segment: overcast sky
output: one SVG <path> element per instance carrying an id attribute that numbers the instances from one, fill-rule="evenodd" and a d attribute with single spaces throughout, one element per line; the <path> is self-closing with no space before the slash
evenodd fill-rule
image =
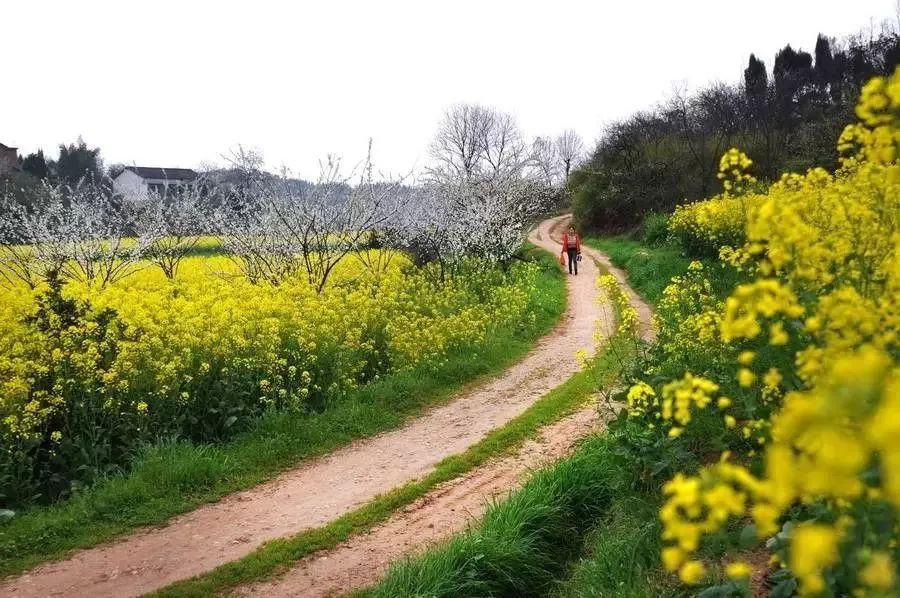
<path id="1" fill-rule="evenodd" d="M 376 164 L 384 172 L 400 173 L 422 166 L 437 122 L 447 106 L 457 102 L 479 102 L 513 113 L 527 135 L 547 135 L 574 127 L 590 145 L 607 123 L 658 102 L 679 83 L 694 88 L 716 80 L 737 81 L 751 51 L 764 58 L 770 70 L 774 52 L 786 43 L 812 51 L 818 31 L 838 38 L 887 19 L 896 21 L 895 0 L 754 0 L 750 2 L 647 0 L 513 2 L 456 0 L 283 2 L 274 0 L 204 1 L 0 0 L 0 39 L 5 53 L 0 73 L 0 142 L 30 152 L 40 148 L 55 158 L 57 145 L 81 135 L 90 146 L 100 146 L 105 162 L 168 167 L 193 167 L 214 159 L 239 143 L 262 150 L 270 166 L 285 165 L 306 178 L 315 177 L 318 158 L 329 152 L 343 155 L 346 163 L 359 161 L 371 136 Z"/>

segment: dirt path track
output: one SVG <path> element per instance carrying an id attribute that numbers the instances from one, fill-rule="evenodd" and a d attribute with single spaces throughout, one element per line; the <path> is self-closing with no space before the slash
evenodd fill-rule
<path id="1" fill-rule="evenodd" d="M 300 560 L 285 575 L 241 588 L 233 594 L 244 597 L 263 597 L 270 598 L 293 597 L 315 598 L 339 595 L 373 584 L 386 572 L 392 561 L 414 555 L 462 530 L 481 517 L 490 501 L 503 497 L 516 488 L 536 469 L 563 457 L 582 439 L 602 426 L 596 406 L 590 405 L 572 415 L 542 429 L 538 439 L 527 441 L 514 455 L 491 461 L 460 477 L 443 484 L 420 499 L 393 514 L 387 521 L 366 533 L 353 537 L 331 550 L 317 553 Z M 616 277 L 626 290 L 639 314 L 641 336 L 646 339 L 653 339 L 652 310 L 628 286 L 624 273 L 611 265 L 607 257 L 601 253 L 585 247 L 584 252 Z M 558 229 L 564 221 L 540 228 L 532 238 L 533 242 L 544 241 L 553 228 Z M 607 332 L 610 315 L 601 308 L 599 315 L 601 332 Z"/>
<path id="2" fill-rule="evenodd" d="M 538 342 L 528 355 L 501 375 L 466 392 L 446 404 L 408 422 L 402 428 L 353 443 L 326 456 L 309 461 L 267 483 L 172 519 L 166 526 L 143 530 L 109 544 L 77 552 L 67 560 L 41 565 L 24 574 L 0 582 L 0 596 L 135 596 L 204 572 L 250 553 L 266 541 L 321 525 L 395 487 L 428 473 L 439 460 L 463 450 L 522 412 L 545 393 L 570 377 L 578 368 L 574 355 L 578 349 L 592 350 L 592 337 L 597 323 L 608 331 L 614 316 L 598 304 L 595 282 L 598 271 L 593 259 L 581 261 L 581 274 L 568 278 L 568 307 L 560 324 Z M 543 222 L 531 235 L 532 242 L 556 254 L 560 248 L 557 239 L 568 218 L 560 217 Z M 585 250 L 592 257 L 603 260 L 601 253 Z"/>
<path id="3" fill-rule="evenodd" d="M 517 488 L 535 469 L 564 457 L 578 441 L 597 429 L 599 415 L 596 406 L 591 406 L 544 428 L 537 439 L 528 441 L 513 455 L 490 462 L 441 486 L 392 515 L 389 520 L 365 534 L 353 537 L 332 550 L 314 554 L 299 561 L 291 570 L 281 577 L 239 589 L 234 595 L 272 598 L 301 596 L 306 598 L 340 595 L 376 582 L 386 571 L 392 561 L 416 553 L 464 528 L 467 524 L 480 518 L 490 500 L 502 498 L 511 490 Z"/>

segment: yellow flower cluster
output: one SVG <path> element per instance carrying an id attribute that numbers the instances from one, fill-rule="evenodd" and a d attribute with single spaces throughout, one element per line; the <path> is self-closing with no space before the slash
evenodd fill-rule
<path id="1" fill-rule="evenodd" d="M 723 183 L 724 190 L 722 194 L 714 198 L 681 206 L 677 206 L 667 225 L 670 233 L 678 239 L 686 249 L 698 255 L 715 256 L 721 246 L 736 247 L 744 242 L 744 227 L 750 207 L 759 201 L 759 196 L 749 193 L 756 186 L 757 180 L 747 172 L 753 162 L 748 156 L 736 148 L 731 148 L 721 157 L 717 176 Z"/>
<path id="2" fill-rule="evenodd" d="M 732 517 L 743 514 L 746 509 L 749 497 L 746 488 L 759 484 L 744 468 L 733 465 L 724 460 L 713 467 L 704 470 L 699 476 L 693 477 L 678 474 L 664 486 L 663 492 L 667 499 L 660 512 L 660 517 L 664 525 L 663 540 L 670 543 L 662 552 L 663 565 L 670 571 L 678 571 L 681 578 L 685 583 L 695 583 L 699 580 L 696 573 L 702 565 L 699 561 L 689 559 L 699 547 L 702 536 L 716 531 Z M 740 577 L 746 571 L 739 566 L 733 573 L 735 577 Z"/>
<path id="3" fill-rule="evenodd" d="M 730 194 L 739 195 L 745 192 L 749 185 L 755 184 L 757 180 L 747 172 L 754 162 L 744 153 L 736 148 L 730 148 L 721 158 L 719 164 L 719 171 L 716 177 L 722 181 L 726 196 Z"/>
<path id="4" fill-rule="evenodd" d="M 900 118 L 900 68 L 899 66 L 891 78 L 877 77 L 869 81 L 862 90 L 856 113 L 862 123 L 847 127 L 839 140 L 838 149 L 841 153 L 844 165 L 851 167 L 864 160 L 871 163 L 890 164 L 897 158 L 897 148 L 900 143 L 900 130 L 895 126 Z"/>
<path id="5" fill-rule="evenodd" d="M 719 338 L 719 330 L 722 318 L 722 303 L 715 295 L 702 265 L 699 261 L 693 261 L 683 276 L 673 278 L 668 286 L 664 289 L 662 298 L 658 303 L 654 318 L 659 341 L 657 345 L 669 360 L 681 360 L 684 356 L 703 357 L 705 361 L 717 361 L 727 357 L 727 352 L 723 352 Z M 690 368 L 689 364 L 684 363 L 685 370 Z"/>
<path id="6" fill-rule="evenodd" d="M 616 278 L 610 274 L 605 274 L 598 277 L 596 281 L 597 287 L 603 294 L 599 301 L 609 301 L 615 308 L 617 320 L 616 334 L 632 337 L 636 334 L 639 322 L 638 314 L 630 299 Z M 606 339 L 595 336 L 595 345 L 600 346 L 606 343 Z M 602 332 L 598 329 L 597 336 Z"/>
<path id="7" fill-rule="evenodd" d="M 722 340 L 727 343 L 740 339 L 752 339 L 761 334 L 763 324 L 780 316 L 787 318 L 798 318 L 804 313 L 804 309 L 799 303 L 791 289 L 774 279 L 758 279 L 751 283 L 738 286 L 730 297 L 726 300 L 724 313 L 720 327 Z M 769 342 L 773 345 L 783 345 L 788 342 L 789 337 L 780 321 L 773 321 L 768 328 Z"/>
<path id="8" fill-rule="evenodd" d="M 762 538 L 777 533 L 787 519 L 798 518 L 787 527 L 785 553 L 777 560 L 797 579 L 803 596 L 831 592 L 858 595 L 895 595 L 900 589 L 896 576 L 900 562 L 900 357 L 900 166 L 896 162 L 900 131 L 900 69 L 889 79 L 876 79 L 865 87 L 856 113 L 863 121 L 846 129 L 839 142 L 844 164 L 834 175 L 816 168 L 803 175 L 786 175 L 763 194 L 739 198 L 721 197 L 683 208 L 673 219 L 676 227 L 687 227 L 711 246 L 721 242 L 722 232 L 708 221 L 721 217 L 724 227 L 740 226 L 744 243 L 721 252 L 724 259 L 742 266 L 754 279 L 736 287 L 718 314 L 718 345 L 724 354 L 736 356 L 730 369 L 739 394 L 728 400 L 740 414 L 763 414 L 743 427 L 743 438 L 757 437 L 765 443 L 761 474 L 755 477 L 746 467 L 724 461 L 702 468 L 697 476 L 676 475 L 664 488 L 667 499 L 661 513 L 667 545 L 662 555 L 667 569 L 679 572 L 683 581 L 693 583 L 701 579 L 703 566 L 694 556 L 704 536 L 717 531 L 736 518 L 752 518 Z M 632 389 L 636 410 L 645 413 L 656 400 L 655 389 L 638 385 Z M 664 323 L 691 331 L 695 323 L 687 316 Z M 660 340 L 678 339 L 678 332 L 660 330 Z M 727 378 L 712 378 L 725 385 Z M 695 305 L 692 314 L 704 311 Z"/>
<path id="9" fill-rule="evenodd" d="M 759 195 L 742 195 L 738 196 L 722 195 L 708 200 L 677 206 L 668 223 L 668 230 L 687 249 L 697 255 L 715 256 L 722 246 L 735 247 L 743 244 L 745 237 L 745 226 L 749 209 L 761 200 Z"/>
<path id="10" fill-rule="evenodd" d="M 683 379 L 670 382 L 663 386 L 661 399 L 647 382 L 640 381 L 631 386 L 627 394 L 627 403 L 630 417 L 642 417 L 649 416 L 671 426 L 668 431 L 668 437 L 675 438 L 681 435 L 685 426 L 691 422 L 693 414 L 711 405 L 719 386 L 710 380 L 687 373 Z M 731 404 L 731 399 L 722 396 L 715 404 L 720 409 L 727 409 Z M 725 422 L 734 421 L 732 416 L 727 416 Z"/>
<path id="11" fill-rule="evenodd" d="M 192 417 L 227 417 L 228 410 L 247 415 L 269 406 L 299 410 L 311 399 L 323 400 L 373 377 L 425 362 L 439 363 L 452 349 L 478 345 L 492 329 L 536 317 L 528 308 L 537 281 L 534 265 L 518 265 L 507 274 L 483 269 L 440 283 L 398 254 L 384 272 L 372 272 L 350 256 L 338 265 L 327 288 L 321 294 L 304 281 L 286 281 L 277 287 L 247 283 L 227 256 L 185 258 L 174 281 L 165 278 L 159 269 L 148 267 L 102 289 L 71 283 L 62 288 L 64 296 L 90 308 L 88 314 L 76 325 L 59 322 L 54 335 L 30 323 L 39 309 L 37 300 L 46 289 L 0 288 L 0 384 L 0 441 L 51 436 L 58 441 L 65 432 L 73 395 L 99 397 L 102 411 L 112 418 L 131 413 L 162 429 L 189 412 Z"/>

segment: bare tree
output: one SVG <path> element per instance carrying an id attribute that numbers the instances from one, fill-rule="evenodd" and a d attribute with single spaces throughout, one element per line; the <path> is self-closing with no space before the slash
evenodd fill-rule
<path id="1" fill-rule="evenodd" d="M 494 110 L 489 110 L 488 126 L 484 131 L 481 141 L 481 147 L 482 157 L 487 170 L 486 176 L 491 179 L 518 178 L 522 176 L 522 172 L 528 163 L 529 156 L 519 128 L 512 115 Z"/>
<path id="2" fill-rule="evenodd" d="M 428 171 L 432 178 L 451 180 L 461 178 L 484 178 L 517 177 L 521 175 L 521 171 L 528 163 L 530 157 L 518 126 L 513 116 L 495 109 L 475 104 L 459 104 L 449 109 L 444 116 L 429 150 L 434 163 Z"/>
<path id="3" fill-rule="evenodd" d="M 556 187 L 559 183 L 561 171 L 561 161 L 555 141 L 549 137 L 536 137 L 532 143 L 531 156 L 531 164 L 535 171 L 535 175 L 549 187 Z"/>
<path id="4" fill-rule="evenodd" d="M 689 152 L 693 169 L 700 174 L 701 192 L 704 197 L 711 192 L 718 166 L 719 159 L 730 144 L 733 136 L 736 132 L 738 119 L 737 108 L 731 100 L 733 96 L 733 90 L 723 85 L 716 85 L 705 89 L 694 95 L 688 95 L 683 88 L 676 88 L 668 102 L 663 107 L 663 112 L 670 122 L 677 124 L 677 132 Z"/>
<path id="5" fill-rule="evenodd" d="M 162 193 L 151 192 L 146 198 L 139 199 L 134 209 L 136 213 L 135 226 L 142 255 L 161 269 L 167 278 L 174 279 L 182 261 L 198 244 L 201 239 L 203 206 L 208 185 L 202 178 L 189 185 L 179 188 L 168 188 Z"/>
<path id="6" fill-rule="evenodd" d="M 568 180 L 572 167 L 578 163 L 582 156 L 584 148 L 582 138 L 573 130 L 570 129 L 565 131 L 556 138 L 555 144 L 557 153 L 561 162 L 565 184 L 568 184 Z"/>
<path id="7" fill-rule="evenodd" d="M 467 104 L 459 104 L 448 109 L 443 118 L 430 148 L 430 155 L 436 163 L 435 170 L 440 170 L 455 176 L 469 177 L 475 175 L 482 163 L 486 137 L 494 122 L 494 112 L 490 109 L 479 105 Z"/>

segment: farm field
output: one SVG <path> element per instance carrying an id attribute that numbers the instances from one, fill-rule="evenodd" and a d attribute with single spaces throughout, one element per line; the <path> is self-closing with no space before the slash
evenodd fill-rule
<path id="1" fill-rule="evenodd" d="M 146 268 L 102 290 L 69 283 L 55 295 L 53 290 L 20 288 L 3 292 L 0 338 L 7 348 L 0 367 L 3 391 L 3 497 L 9 506 L 27 505 L 36 494 L 51 500 L 66 493 L 72 482 L 88 483 L 122 465 L 138 446 L 155 438 L 169 436 L 203 442 L 219 439 L 241 430 L 266 410 L 311 412 L 370 381 L 426 363 L 438 365 L 450 352 L 481 344 L 492 327 L 508 328 L 515 324 L 531 325 L 538 315 L 529 306 L 538 275 L 536 265 L 515 267 L 508 275 L 474 271 L 444 284 L 434 283 L 399 256 L 385 272 L 373 273 L 349 258 L 336 269 L 330 289 L 320 295 L 306 283 L 259 286 L 243 281 L 227 257 L 186 258 L 176 279 L 169 282 L 158 269 Z M 53 300 L 66 305 L 63 316 L 46 306 Z"/>
<path id="2" fill-rule="evenodd" d="M 5 401 L 4 504 L 17 509 L 42 490 L 46 493 L 72 483 L 95 484 L 65 502 L 23 509 L 0 533 L 4 567 L 21 566 L 65 548 L 92 543 L 140 524 L 156 522 L 201 502 L 257 482 L 302 457 L 327 451 L 353 438 L 394 426 L 428 402 L 438 402 L 460 384 L 508 363 L 556 319 L 564 303 L 556 269 L 539 260 L 516 266 L 507 273 L 485 272 L 442 284 L 409 267 L 408 259 L 398 256 L 378 277 L 349 258 L 334 275 L 334 285 L 319 296 L 305 284 L 262 287 L 220 274 L 232 266 L 223 256 L 187 257 L 174 282 L 149 267 L 99 292 L 69 284 L 62 293 L 93 306 L 77 327 L 55 332 L 22 323 L 38 303 L 26 289 L 4 290 L 4 337 L 13 349 L 4 355 L 4 384 L 18 392 Z M 81 376 L 54 398 L 24 383 L 40 368 L 57 375 L 74 371 Z M 113 313 L 103 334 L 88 334 L 98 315 Z M 183 439 L 153 447 L 153 438 Z M 481 349 L 488 354 L 474 363 L 470 353 Z M 100 355 L 102 346 L 115 347 L 113 354 Z M 53 442 L 51 450 L 41 453 L 41 442 Z M 15 477 L 42 471 L 43 478 Z M 22 466 L 43 461 L 43 468 Z M 46 342 L 56 343 L 48 354 Z"/>
<path id="3" fill-rule="evenodd" d="M 503 421 L 503 417 L 510 417 L 525 408 L 529 401 L 535 400 L 542 395 L 547 384 L 557 384 L 562 381 L 576 369 L 577 365 L 574 359 L 575 350 L 578 345 L 589 348 L 593 331 L 593 322 L 594 318 L 589 311 L 580 316 L 567 327 L 572 331 L 559 335 L 554 335 L 552 341 L 544 341 L 545 346 L 523 362 L 516 372 L 515 368 L 504 377 L 496 382 L 488 382 L 486 387 L 482 390 L 474 389 L 472 398 L 467 401 L 477 401 L 472 405 L 478 405 L 478 409 L 484 412 L 483 416 L 465 426 L 472 429 L 460 441 L 453 441 L 453 436 L 446 439 L 453 442 L 461 447 L 466 445 L 459 443 L 472 442 L 466 438 L 476 439 L 481 432 L 478 430 L 487 430 Z M 104 499 L 101 486 L 101 492 L 92 497 L 90 492 L 85 494 L 86 501 L 81 501 L 79 497 L 72 501 L 72 509 L 65 505 L 58 509 L 51 510 L 43 515 L 39 512 L 31 516 L 27 513 L 20 519 L 12 521 L 12 526 L 6 528 L 12 531 L 7 537 L 16 542 L 10 542 L 8 546 L 19 547 L 18 559 L 11 562 L 21 564 L 28 564 L 28 554 L 38 555 L 41 548 L 54 547 L 58 548 L 65 546 L 66 542 L 72 543 L 77 542 L 84 544 L 85 540 L 84 536 L 72 536 L 69 530 L 71 517 L 84 517 L 81 511 L 87 506 L 89 510 L 87 522 L 90 527 L 98 528 L 102 532 L 104 527 L 96 525 L 102 521 L 104 511 L 100 510 L 91 515 L 90 511 L 98 506 L 102 507 Z M 265 424 L 258 430 L 258 439 L 253 442 L 253 437 L 257 432 L 251 429 L 251 442 L 241 447 L 242 441 L 240 436 L 236 441 L 239 464 L 241 460 L 248 460 L 246 466 L 253 474 L 258 474 L 253 468 L 258 466 L 262 457 L 258 456 L 254 458 L 241 457 L 241 454 L 254 449 L 259 450 L 272 443 L 273 427 Z M 431 418 L 445 422 L 442 424 L 437 423 L 433 424 L 447 426 L 446 418 L 458 418 L 467 413 L 472 407 L 461 408 L 459 404 L 466 401 L 456 398 L 453 405 L 449 405 L 446 409 L 436 411 Z M 550 278 L 541 285 L 543 289 L 541 296 L 558 300 L 559 296 L 552 292 L 553 282 L 547 287 L 548 281 L 559 280 L 556 267 L 551 265 L 549 272 Z M 557 367 L 547 368 L 553 355 L 557 355 L 563 345 L 573 357 Z M 271 508 L 276 509 L 284 507 L 284 498 L 263 489 L 260 495 L 261 499 L 270 497 L 274 502 Z M 392 450 L 391 446 L 400 446 L 400 437 L 395 438 L 388 436 L 383 439 L 384 449 L 378 449 L 379 455 L 384 450 Z M 349 484 L 346 488 L 357 488 L 365 490 L 366 486 L 357 485 L 358 474 L 343 474 Z M 584 301 L 580 300 L 575 303 L 577 310 L 594 310 L 593 301 Z M 126 485 L 118 488 L 114 487 L 112 493 L 113 498 L 128 492 L 130 486 Z M 354 448 L 350 448 L 347 454 L 348 463 L 352 463 L 354 459 L 367 468 L 367 461 L 361 461 L 352 456 Z M 591 290 L 593 282 L 588 278 L 582 278 L 580 287 L 584 290 Z M 41 587 L 35 584 L 39 572 L 33 571 L 29 576 L 31 589 Z M 421 452 L 430 444 L 416 441 L 414 450 Z M 195 566 L 203 561 L 179 559 L 179 563 Z M 536 238 L 534 242 L 548 244 L 551 248 L 554 242 L 545 237 L 542 239 Z M 378 399 L 376 394 L 376 402 L 386 401 L 389 405 L 391 400 L 396 401 L 397 397 L 386 397 Z M 553 314 L 558 313 L 551 310 L 549 315 L 544 316 L 543 321 L 548 323 L 553 321 Z M 136 588 L 137 578 L 120 580 L 129 583 L 129 587 Z M 237 548 L 243 551 L 251 549 L 253 544 L 238 544 Z M 225 452 L 211 453 L 214 461 L 218 455 L 228 455 L 228 445 L 225 445 Z M 137 507 L 132 516 L 147 516 L 146 512 Z M 497 398 L 493 398 L 483 405 L 479 404 L 488 397 L 506 397 L 498 404 Z M 500 351 L 499 355 L 508 355 L 509 347 L 496 347 Z M 77 572 L 82 569 L 76 568 L 71 571 L 81 580 L 88 580 Z M 67 569 L 54 565 L 49 571 L 63 572 Z M 75 562 L 81 562 L 84 568 L 84 559 L 90 557 L 89 552 Z M 45 534 L 50 530 L 57 531 L 58 538 Z M 139 483 L 147 483 L 140 481 L 143 477 L 140 469 L 136 472 Z M 314 491 L 310 498 L 315 501 L 321 493 Z M 501 336 L 497 339 L 506 344 L 510 338 Z M 358 400 L 366 394 L 358 394 L 348 398 Z M 304 485 L 301 479 L 297 479 L 298 489 L 302 489 Z M 12 579 L 13 586 L 6 586 L 10 591 L 14 591 L 16 580 Z M 344 415 L 348 412 L 337 409 L 336 416 Z M 219 559 L 223 556 L 217 553 L 209 555 L 215 559 Z M 317 517 L 318 510 L 310 510 L 309 514 Z M 216 535 L 215 527 L 209 527 L 209 533 Z M 463 364 L 459 364 L 452 372 L 459 372 Z M 327 408 L 321 415 L 327 418 L 329 412 Z M 242 508 L 249 508 L 250 503 L 244 502 Z M 43 530 L 44 534 L 39 533 L 34 538 L 36 530 Z M 424 390 L 433 392 L 434 388 L 426 387 Z M 223 508 L 227 509 L 231 508 L 226 501 Z M 440 375 L 440 368 L 431 372 Z M 93 523 L 91 517 L 97 517 L 97 522 Z M 134 553 L 133 549 L 127 549 L 130 555 Z M 298 522 L 297 529 L 302 529 L 302 525 Z M 359 450 L 365 450 L 365 445 L 361 445 Z M 127 524 L 130 520 L 123 518 L 123 522 Z M 174 533 L 178 533 L 177 526 L 173 528 Z M 173 545 L 170 540 L 168 544 L 171 550 Z M 315 418 L 311 418 L 312 424 L 316 423 Z M 410 433 L 415 433 L 413 428 L 409 428 Z M 433 432 L 423 432 L 433 436 Z M 422 424 L 429 425 L 425 419 Z M 252 521 L 261 521 L 259 517 Z M 125 478 L 126 483 L 132 478 Z M 506 391 L 504 385 L 510 386 Z M 170 572 L 178 572 L 174 568 Z M 379 481 L 373 478 L 373 483 Z M 101 549 L 97 554 L 103 554 Z M 126 563 L 129 557 L 124 557 Z M 406 432 L 400 431 L 401 436 Z M 495 346 L 488 343 L 488 347 Z M 470 359 L 464 363 L 471 363 Z M 311 472 L 315 475 L 315 468 Z M 254 478 L 260 480 L 259 475 Z M 415 373 L 421 374 L 424 370 Z M 319 419 L 319 422 L 328 420 Z M 426 452 L 425 458 L 434 458 L 428 457 Z M 276 514 L 281 511 L 274 510 Z M 357 404 L 356 409 L 361 409 Z M 405 398 L 408 402 L 411 398 Z M 341 421 L 335 423 L 341 425 Z M 551 305 L 556 304 L 551 301 Z M 163 534 L 167 533 L 164 529 Z M 294 419 L 289 421 L 298 421 Z"/>

